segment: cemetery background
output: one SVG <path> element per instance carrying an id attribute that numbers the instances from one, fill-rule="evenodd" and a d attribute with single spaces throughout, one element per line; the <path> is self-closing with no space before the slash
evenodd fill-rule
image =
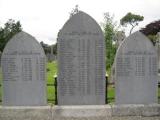
<path id="1" fill-rule="evenodd" d="M 54 72 L 55 72 L 57 71 L 54 69 L 53 70 L 49 70 L 51 69 L 49 68 L 52 66 L 48 65 L 48 68 L 45 70 L 48 71 L 47 83 L 51 83 L 46 85 L 50 86 L 50 89 L 49 87 L 47 91 L 48 95 L 48 96 L 53 97 L 54 97 L 52 100 L 50 99 L 47 100 L 52 101 L 54 99 L 55 101 L 56 97 L 55 99 L 56 95 L 54 95 L 55 91 L 54 93 L 55 90 L 54 87 L 53 87 L 55 83 L 54 78 L 54 74 L 50 73 L 52 74 L 48 73 L 51 71 L 53 72 L 53 71 L 54 70 Z M 117 116 L 117 112 L 118 112 L 120 111 L 115 111 L 118 109 L 114 109 L 113 110 L 112 105 L 104 105 L 106 108 L 106 106 L 110 106 L 111 107 L 110 111 L 111 109 L 111 116 L 114 115 L 114 112 Z M 149 112 L 145 110 L 150 110 L 152 109 L 152 107 L 151 105 L 151 109 L 146 109 L 145 107 L 140 110 L 141 111 L 140 116 L 141 115 L 144 116 L 141 114 L 144 114 L 142 111 L 144 110 L 146 111 L 144 112 Z M 134 114 L 135 115 L 139 115 L 139 114 L 135 113 L 137 114 L 133 113 L 129 113 L 129 114 L 126 112 L 123 113 L 122 111 L 122 115 L 123 114 L 127 113 L 127 115 Z M 159 116 L 159 109 L 155 109 L 156 113 L 155 114 Z M 133 106 L 128 106 L 132 108 L 130 109 L 132 110 L 135 108 Z M 52 95 L 53 93 L 53 96 L 50 96 L 51 91 L 53 91 Z M 56 67 L 56 63 L 55 62 L 50 64 L 55 64 Z M 52 105 L 51 108 L 52 109 L 56 108 L 56 106 L 52 108 Z M 40 109 L 45 109 L 41 107 Z M 147 116 L 149 114 L 147 113 L 146 113 Z M 153 108 L 154 110 L 154 105 Z M 153 111 L 153 113 L 152 116 L 154 113 Z M 52 89 L 51 87 L 52 85 Z M 113 106 L 115 106 L 114 104 Z M 97 107 L 99 107 L 98 105 Z M 25 107 L 24 109 L 26 109 Z M 83 107 L 82 108 L 83 110 Z M 121 114 L 121 111 L 120 112 Z"/>

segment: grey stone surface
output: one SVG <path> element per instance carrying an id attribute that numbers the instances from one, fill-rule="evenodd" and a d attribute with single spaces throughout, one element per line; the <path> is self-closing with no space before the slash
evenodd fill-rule
<path id="1" fill-rule="evenodd" d="M 151 104 L 147 105 L 139 104 L 136 105 L 132 104 L 128 105 L 128 104 L 126 105 L 115 105 L 111 106 L 112 112 L 111 111 L 113 117 L 114 116 L 142 116 L 147 117 L 160 116 L 160 104 Z"/>
<path id="2" fill-rule="evenodd" d="M 122 31 L 118 31 L 114 37 L 114 39 L 116 43 L 116 47 L 118 48 L 126 37 L 125 34 L 126 33 Z"/>
<path id="3" fill-rule="evenodd" d="M 51 107 L 47 106 L 42 106 L 44 107 L 0 107 L 0 120 L 53 120 L 52 118 L 52 114 Z"/>
<path id="4" fill-rule="evenodd" d="M 92 105 L 74 106 L 52 106 L 54 107 L 49 106 L 33 107 L 34 106 L 28 107 L 4 107 L 0 106 L 0 120 L 160 120 L 160 114 L 157 114 L 157 111 L 153 112 L 155 111 L 149 112 L 154 106 L 154 109 L 160 109 L 160 105 L 156 104 L 154 105 L 122 105 L 118 106 L 112 105 L 114 106 L 107 105 L 101 106 L 103 105 Z M 144 113 L 145 111 L 145 115 Z"/>
<path id="5" fill-rule="evenodd" d="M 156 105 L 158 104 L 149 104 L 151 105 L 147 105 L 143 106 L 142 110 L 142 114 L 141 115 L 146 117 L 155 116 L 160 116 L 160 104 Z"/>
<path id="6" fill-rule="evenodd" d="M 46 54 L 46 57 L 48 62 L 55 61 L 56 59 L 56 55 L 52 54 L 48 53 L 50 54 Z"/>
<path id="7" fill-rule="evenodd" d="M 3 52 L 2 57 L 2 64 L 3 84 L 3 89 L 2 104 L 6 106 L 19 106 L 42 105 L 46 105 L 46 96 L 45 71 L 45 55 L 43 50 L 39 43 L 37 42 L 35 38 L 24 32 L 19 32 L 21 33 L 16 34 L 7 44 Z"/>
<path id="8" fill-rule="evenodd" d="M 118 106 L 114 105 L 116 106 L 112 106 L 112 116 L 141 116 L 142 110 L 143 105 L 116 105 Z"/>
<path id="9" fill-rule="evenodd" d="M 115 80 L 115 61 L 114 61 L 111 68 L 111 73 L 110 80 L 108 82 L 113 84 L 114 86 Z"/>
<path id="10" fill-rule="evenodd" d="M 94 19 L 85 13 L 80 11 L 80 12 L 72 16 L 65 24 L 61 30 L 59 34 L 58 41 L 58 71 L 59 69 L 58 76 L 58 104 L 61 105 L 92 105 L 105 104 L 105 48 L 104 37 L 101 29 Z"/>
<path id="11" fill-rule="evenodd" d="M 54 112 L 53 116 L 57 117 L 61 116 L 59 117 L 67 117 L 80 118 L 87 117 L 85 118 L 94 117 L 102 117 L 111 116 L 111 107 L 107 105 L 84 105 L 80 106 L 57 106 L 53 108 L 53 114 Z"/>
<path id="12" fill-rule="evenodd" d="M 157 71 L 157 53 L 153 45 L 150 40 L 141 33 L 139 32 L 135 32 L 127 38 L 124 41 L 119 48 L 117 52 L 116 59 L 115 71 L 116 77 L 115 85 L 116 89 L 116 104 L 148 104 L 157 103 L 157 91 L 158 87 L 157 84 L 158 80 Z"/>
<path id="13" fill-rule="evenodd" d="M 156 46 L 158 57 L 158 80 L 160 83 L 160 32 L 158 32 L 157 35 L 157 39 Z"/>

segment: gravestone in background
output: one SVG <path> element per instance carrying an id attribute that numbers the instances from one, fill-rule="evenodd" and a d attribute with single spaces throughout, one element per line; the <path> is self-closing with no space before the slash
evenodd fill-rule
<path id="1" fill-rule="evenodd" d="M 116 47 L 118 48 L 126 37 L 125 32 L 121 31 L 119 31 L 114 35 L 114 39 Z"/>
<path id="2" fill-rule="evenodd" d="M 113 38 L 115 39 L 113 39 L 115 42 L 115 44 L 117 48 L 118 48 L 126 37 L 125 34 L 126 33 L 122 31 L 118 31 Z M 108 82 L 112 83 L 113 85 L 115 82 L 115 59 L 111 67 L 110 80 Z"/>
<path id="3" fill-rule="evenodd" d="M 157 41 L 155 46 L 157 51 L 158 57 L 158 80 L 160 84 L 160 32 L 158 32 L 157 35 L 157 40 L 155 41 Z"/>
<path id="4" fill-rule="evenodd" d="M 116 79 L 115 83 L 116 91 L 116 104 L 149 104 L 156 103 L 157 101 L 157 53 L 153 45 L 149 39 L 141 33 L 140 32 L 136 32 L 127 38 L 126 38 L 124 42 L 122 43 L 117 52 L 116 59 L 116 72 Z"/>
<path id="5" fill-rule="evenodd" d="M 16 34 L 7 44 L 3 52 L 2 57 L 2 64 L 3 84 L 3 96 L 2 103 L 3 105 L 12 106 L 23 106 L 42 105 L 46 105 L 46 96 L 45 69 L 45 55 L 43 50 L 41 46 L 36 40 L 35 38 L 24 32 L 19 32 L 21 33 Z"/>
<path id="6" fill-rule="evenodd" d="M 0 67 L 1 65 L 1 58 L 2 52 L 0 50 Z"/>
<path id="7" fill-rule="evenodd" d="M 90 16 L 83 12 L 79 11 L 80 12 L 76 14 L 67 21 L 61 30 L 59 34 L 58 41 L 58 70 L 59 68 L 58 77 L 58 104 L 61 105 L 82 105 L 105 104 L 105 46 L 104 37 L 101 29 L 94 19 L 90 17 Z"/>

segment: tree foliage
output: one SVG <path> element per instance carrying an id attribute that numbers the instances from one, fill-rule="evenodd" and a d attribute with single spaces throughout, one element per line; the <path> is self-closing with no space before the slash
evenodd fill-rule
<path id="1" fill-rule="evenodd" d="M 156 35 L 158 31 L 159 33 L 160 31 L 160 20 L 156 21 L 150 23 L 145 26 L 145 28 L 142 28 L 140 31 L 146 35 Z"/>
<path id="2" fill-rule="evenodd" d="M 44 50 L 45 54 L 51 54 L 51 50 L 54 50 L 52 51 L 54 55 L 57 55 L 57 43 L 53 44 L 54 45 L 49 45 L 45 43 L 42 41 L 40 43 L 42 47 Z M 50 48 L 53 47 L 53 49 Z"/>
<path id="3" fill-rule="evenodd" d="M 77 5 L 76 4 L 75 9 L 74 7 L 70 13 L 70 18 L 74 15 L 78 13 L 79 11 L 79 6 Z"/>
<path id="4" fill-rule="evenodd" d="M 56 55 L 57 55 L 57 44 L 56 42 L 53 46 L 52 44 L 53 48 L 53 54 Z"/>
<path id="5" fill-rule="evenodd" d="M 123 26 L 127 26 L 128 24 L 132 26 L 130 30 L 130 34 L 131 34 L 133 29 L 137 26 L 138 26 L 138 22 L 143 21 L 144 17 L 139 15 L 133 14 L 130 12 L 128 13 L 122 18 L 121 17 L 120 24 Z"/>
<path id="6" fill-rule="evenodd" d="M 104 16 L 104 21 L 103 25 L 104 31 L 105 40 L 106 48 L 106 67 L 107 71 L 110 69 L 114 61 L 114 59 L 116 52 L 116 47 L 113 43 L 113 38 L 117 31 L 117 27 L 118 29 L 116 22 L 115 23 L 114 18 L 113 14 L 112 17 L 109 13 L 105 13 Z"/>
<path id="7" fill-rule="evenodd" d="M 5 23 L 5 24 L 3 28 L 1 26 L 0 31 L 0 51 L 4 51 L 3 50 L 7 42 L 16 34 L 21 31 L 22 31 L 22 27 L 21 26 L 20 21 L 15 22 L 17 21 L 10 19 Z"/>
<path id="8" fill-rule="evenodd" d="M 156 36 L 159 31 L 160 33 L 160 20 L 156 21 L 150 23 L 145 26 L 145 28 L 143 28 L 139 31 L 141 32 L 147 36 L 152 42 L 155 46 L 155 44 L 157 39 L 157 36 Z"/>
<path id="9" fill-rule="evenodd" d="M 51 47 L 47 44 L 45 44 L 42 40 L 40 43 L 45 53 L 46 54 L 51 53 Z"/>

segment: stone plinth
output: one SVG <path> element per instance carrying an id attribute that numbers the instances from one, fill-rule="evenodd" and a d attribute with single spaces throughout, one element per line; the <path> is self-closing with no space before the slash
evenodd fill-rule
<path id="1" fill-rule="evenodd" d="M 0 120 L 160 120 L 160 105 L 158 104 L 152 104 L 150 105 L 119 105 L 121 106 L 113 105 L 99 105 L 79 106 L 56 106 L 50 107 L 52 106 L 34 107 L 2 107 L 1 105 L 0 110 Z"/>

